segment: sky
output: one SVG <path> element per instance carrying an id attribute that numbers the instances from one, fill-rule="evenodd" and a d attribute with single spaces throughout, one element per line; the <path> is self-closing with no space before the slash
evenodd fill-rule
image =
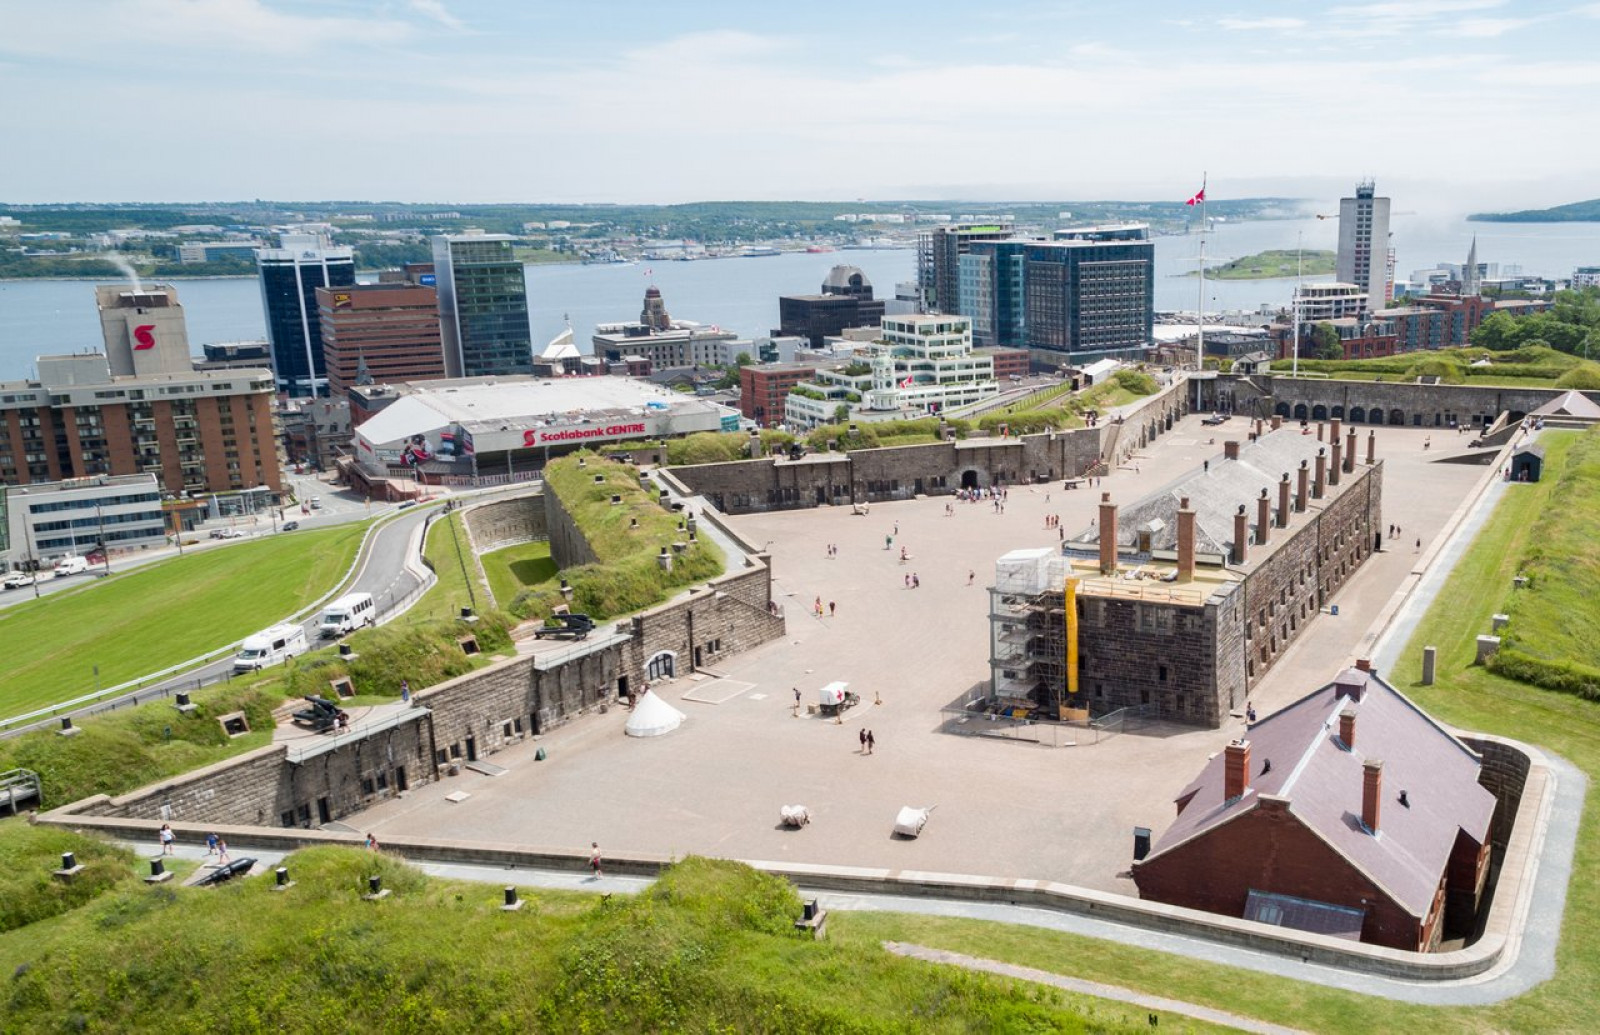
<path id="1" fill-rule="evenodd" d="M 986 200 L 1186 199 L 1205 178 L 1211 197 L 1339 197 L 1358 179 L 1376 177 L 1382 194 L 1425 197 L 1434 208 L 1522 208 L 1600 196 L 1600 139 L 1592 105 L 1600 79 L 1600 3 L 1535 0 L 1401 0 L 1365 3 L 1131 0 L 969 1 L 590 0 L 0 0 L 0 202 L 384 199 L 425 202 L 675 202 L 699 200 L 981 199 Z"/>

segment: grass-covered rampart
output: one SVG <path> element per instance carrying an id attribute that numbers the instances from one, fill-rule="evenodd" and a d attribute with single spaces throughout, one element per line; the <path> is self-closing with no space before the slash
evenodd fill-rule
<path id="1" fill-rule="evenodd" d="M 545 491 L 554 494 L 594 553 L 597 561 L 561 571 L 573 591 L 569 602 L 556 585 L 544 585 L 520 594 L 511 605 L 511 612 L 522 618 L 550 616 L 560 605 L 601 620 L 648 608 L 669 598 L 675 590 L 719 576 L 725 568 L 721 552 L 700 536 L 691 543 L 681 515 L 661 506 L 654 491 L 642 488 L 637 467 L 585 451 L 551 461 L 544 470 Z M 664 546 L 673 560 L 670 570 L 663 568 L 658 559 Z M 673 547 L 679 543 L 688 544 L 681 552 Z"/>
<path id="2" fill-rule="evenodd" d="M 286 860 L 297 886 L 277 894 L 261 876 L 215 888 L 143 887 L 132 873 L 47 922 L 0 935 L 0 1026 L 8 1031 L 567 1032 L 1127 1032 L 1146 1030 L 1146 1010 L 896 957 L 876 945 L 810 940 L 793 931 L 801 901 L 787 883 L 734 863 L 689 857 L 637 896 L 523 890 L 524 910 L 502 913 L 498 887 L 430 878 L 393 856 L 334 847 L 298 852 Z M 368 876 L 376 874 L 393 894 L 379 903 L 361 902 Z M 1162 1030 L 1216 1030 L 1167 1018 Z M 24 864 L 38 868 L 48 860 L 40 848 Z"/>

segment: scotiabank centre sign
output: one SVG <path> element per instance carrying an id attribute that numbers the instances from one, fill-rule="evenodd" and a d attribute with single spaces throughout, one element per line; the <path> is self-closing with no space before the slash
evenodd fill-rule
<path id="1" fill-rule="evenodd" d="M 632 435 L 642 435 L 646 433 L 646 422 L 636 422 L 588 427 L 555 427 L 527 430 L 523 432 L 523 447 L 566 443 L 594 439 L 622 438 Z"/>

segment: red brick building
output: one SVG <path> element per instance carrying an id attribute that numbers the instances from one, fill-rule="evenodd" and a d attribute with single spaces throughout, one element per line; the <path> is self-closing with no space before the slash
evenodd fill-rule
<path id="1" fill-rule="evenodd" d="M 441 378 L 445 373 L 436 288 L 401 281 L 315 289 L 330 393 L 335 398 L 342 398 L 357 380 L 363 366 L 370 383 L 393 383 Z"/>
<path id="2" fill-rule="evenodd" d="M 816 367 L 798 364 L 747 365 L 740 369 L 740 409 L 743 416 L 763 427 L 774 427 L 785 420 L 785 400 L 791 389 L 812 376 Z"/>
<path id="3" fill-rule="evenodd" d="M 1411 304 L 1383 309 L 1357 317 L 1347 317 L 1325 321 L 1338 329 L 1344 359 L 1374 358 L 1416 351 L 1461 347 L 1470 344 L 1470 334 L 1493 312 L 1506 312 L 1518 316 L 1550 309 L 1548 301 L 1496 300 L 1481 296 L 1437 293 L 1410 300 Z M 1272 328 L 1279 359 L 1291 359 L 1294 346 L 1292 325 L 1279 323 Z M 1311 336 L 1315 323 L 1306 322 L 1301 327 L 1300 358 L 1315 358 Z"/>
<path id="4" fill-rule="evenodd" d="M 1444 936 L 1471 931 L 1488 875 L 1494 796 L 1479 783 L 1480 757 L 1373 672 L 1359 666 L 1340 673 L 1333 682 L 1250 727 L 1246 738 L 1230 743 L 1176 799 L 1177 817 L 1149 854 L 1132 867 L 1141 898 L 1316 933 L 1411 951 L 1433 951 Z"/>
<path id="5" fill-rule="evenodd" d="M 1003 385 L 1014 376 L 1021 378 L 1029 375 L 1030 354 L 1028 350 L 1001 347 L 975 348 L 972 355 L 979 356 L 992 356 L 994 363 L 994 379 Z"/>

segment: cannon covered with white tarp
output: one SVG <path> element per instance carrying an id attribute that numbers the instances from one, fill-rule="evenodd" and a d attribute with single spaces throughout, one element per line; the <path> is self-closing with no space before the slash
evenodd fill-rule
<path id="1" fill-rule="evenodd" d="M 785 827 L 798 828 L 808 824 L 811 819 L 808 809 L 803 805 L 785 805 L 780 808 L 780 819 Z"/>
<path id="2" fill-rule="evenodd" d="M 904 806 L 899 810 L 894 826 L 894 834 L 908 838 L 915 838 L 920 835 L 931 813 L 936 806 L 922 807 Z"/>

